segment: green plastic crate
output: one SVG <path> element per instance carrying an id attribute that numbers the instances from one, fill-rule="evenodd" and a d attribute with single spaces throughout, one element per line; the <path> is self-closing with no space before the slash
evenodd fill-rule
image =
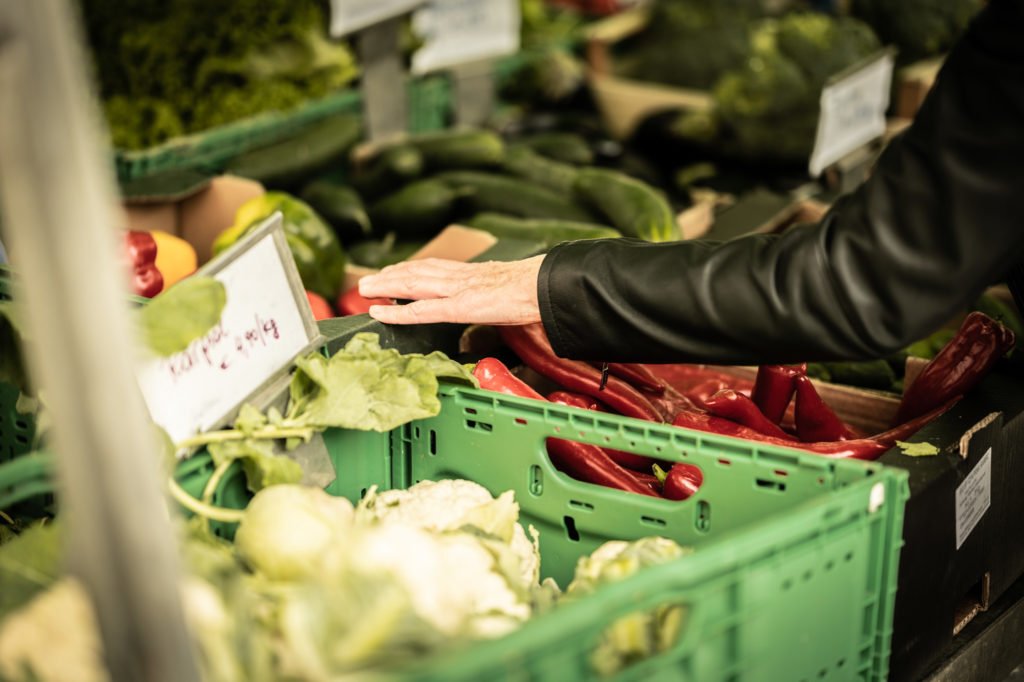
<path id="1" fill-rule="evenodd" d="M 267 113 L 186 136 L 175 138 L 159 146 L 135 151 L 115 150 L 115 165 L 119 181 L 128 182 L 165 172 L 185 170 L 198 170 L 211 173 L 219 172 L 226 161 L 242 153 L 283 140 L 311 124 L 340 113 L 359 113 L 362 107 L 361 94 L 353 88 L 306 104 L 292 111 Z M 430 77 L 410 80 L 408 87 L 409 105 L 409 130 L 416 132 L 438 129 L 447 126 L 450 108 L 450 87 L 443 77 Z"/>
<path id="2" fill-rule="evenodd" d="M 571 680 L 592 677 L 588 656 L 603 629 L 615 618 L 668 602 L 686 605 L 689 616 L 681 639 L 670 651 L 626 669 L 615 679 L 716 680 L 881 680 L 886 679 L 904 505 L 909 493 L 906 473 L 867 463 L 837 460 L 608 415 L 448 386 L 442 388 L 440 416 L 410 424 L 387 435 L 333 430 L 324 435 L 339 476 L 326 490 L 356 501 L 369 485 L 398 489 L 426 479 L 469 478 L 496 493 L 512 488 L 521 507 L 521 520 L 541 532 L 542 573 L 566 585 L 578 558 L 607 540 L 663 535 L 695 548 L 695 553 L 607 588 L 588 599 L 538 617 L 513 634 L 435 659 L 408 676 L 425 680 Z M 555 435 L 701 466 L 706 481 L 695 496 L 681 503 L 649 498 L 576 482 L 555 471 L 543 451 L 543 440 Z"/>

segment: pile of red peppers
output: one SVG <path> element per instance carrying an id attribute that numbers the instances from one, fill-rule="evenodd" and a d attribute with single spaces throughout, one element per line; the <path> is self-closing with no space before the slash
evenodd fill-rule
<path id="1" fill-rule="evenodd" d="M 806 365 L 762 365 L 754 382 L 696 365 L 651 366 L 625 363 L 594 364 L 557 357 L 541 325 L 499 328 L 503 341 L 529 368 L 565 389 L 544 397 L 514 375 L 498 359 L 486 358 L 476 365 L 475 374 L 483 389 L 590 410 L 610 412 L 640 419 L 804 450 L 827 457 L 875 460 L 900 440 L 904 440 L 949 408 L 984 377 L 1015 342 L 1013 332 L 980 312 L 970 313 L 952 340 L 928 363 L 903 395 L 893 427 L 884 432 L 868 436 L 847 424 L 825 403 L 806 374 Z M 640 494 L 678 500 L 689 498 L 704 481 L 700 468 L 689 464 L 660 462 L 644 456 L 552 437 L 546 443 L 554 467 L 578 480 Z"/>

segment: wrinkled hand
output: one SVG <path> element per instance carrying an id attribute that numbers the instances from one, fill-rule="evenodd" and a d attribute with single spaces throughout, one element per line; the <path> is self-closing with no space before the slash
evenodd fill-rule
<path id="1" fill-rule="evenodd" d="M 377 274 L 364 277 L 359 283 L 359 294 L 368 298 L 412 299 L 413 303 L 391 306 L 372 306 L 368 313 L 378 321 L 390 324 L 419 324 L 443 322 L 472 324 L 517 325 L 535 323 L 541 321 L 537 292 L 537 281 L 543 255 L 512 262 L 467 263 L 438 259 L 414 260 L 386 267 Z"/>

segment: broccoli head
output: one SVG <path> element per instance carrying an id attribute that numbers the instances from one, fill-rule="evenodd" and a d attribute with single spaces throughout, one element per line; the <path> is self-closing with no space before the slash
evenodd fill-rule
<path id="1" fill-rule="evenodd" d="M 170 103 L 160 99 L 145 97 L 132 98 L 121 96 L 114 96 L 104 101 L 104 107 L 112 142 L 116 148 L 134 150 L 156 145 L 170 138 L 184 133 L 184 126 L 175 109 Z"/>
<path id="2" fill-rule="evenodd" d="M 981 8 L 984 0 L 852 0 L 851 13 L 871 25 L 885 43 L 896 45 L 899 49 L 901 61 L 907 62 L 938 54 L 949 49 L 966 27 L 970 20 Z"/>
<path id="3" fill-rule="evenodd" d="M 768 19 L 759 23 L 752 35 L 752 55 L 742 67 L 729 71 L 718 80 L 713 91 L 717 115 L 735 152 L 744 157 L 789 161 L 805 161 L 812 148 L 816 132 L 820 93 L 828 78 L 877 51 L 881 45 L 868 26 L 856 20 L 811 13 L 792 13 L 778 19 Z"/>

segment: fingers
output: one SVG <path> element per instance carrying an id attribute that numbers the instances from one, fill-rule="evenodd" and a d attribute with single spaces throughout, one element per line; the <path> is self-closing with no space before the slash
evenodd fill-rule
<path id="1" fill-rule="evenodd" d="M 448 297 L 454 295 L 460 289 L 460 279 L 451 277 L 419 276 L 412 276 L 402 273 L 367 282 L 368 277 L 364 277 L 359 283 L 359 293 L 366 298 L 420 299 Z"/>
<path id="2" fill-rule="evenodd" d="M 403 305 L 386 305 L 370 306 L 369 315 L 380 322 L 387 324 L 426 324 L 444 322 L 462 323 L 464 312 L 457 298 L 433 299 L 417 301 Z"/>

